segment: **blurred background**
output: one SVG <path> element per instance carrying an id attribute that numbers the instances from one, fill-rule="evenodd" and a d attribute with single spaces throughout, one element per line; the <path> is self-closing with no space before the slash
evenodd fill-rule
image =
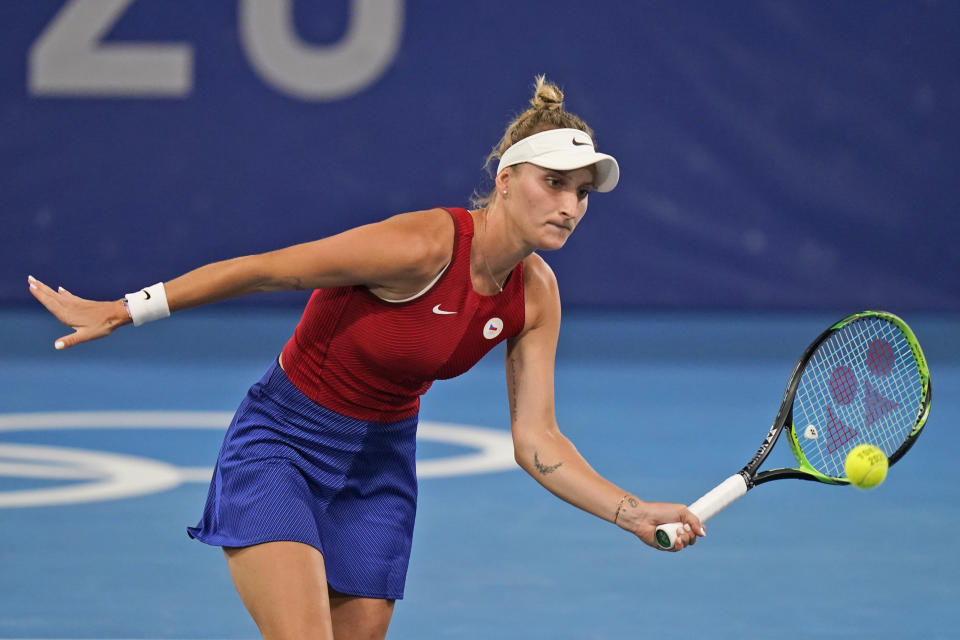
<path id="1" fill-rule="evenodd" d="M 741 638 L 749 635 L 953 639 L 960 621 L 960 556 L 947 538 L 960 527 L 960 485 L 953 453 L 960 447 L 960 222 L 960 2 L 941 0 L 523 1 L 379 0 L 0 0 L 0 628 L 0 638 L 256 638 L 218 552 L 187 539 L 183 529 L 197 520 L 224 427 L 249 385 L 257 380 L 294 329 L 307 292 L 255 296 L 188 313 L 59 354 L 51 343 L 66 331 L 28 296 L 27 273 L 86 297 L 110 299 L 216 260 L 308 241 L 403 211 L 469 204 L 470 194 L 490 187 L 482 161 L 531 96 L 534 76 L 543 73 L 566 91 L 566 107 L 592 124 L 600 150 L 618 157 L 623 175 L 616 191 L 592 196 L 588 215 L 564 250 L 544 256 L 557 272 L 565 308 L 556 379 L 560 425 L 596 469 L 644 498 L 689 502 L 744 464 L 771 421 L 794 359 L 828 323 L 860 308 L 885 308 L 908 319 L 925 348 L 936 390 L 928 428 L 880 489 L 870 492 L 774 482 L 711 521 L 709 537 L 688 554 L 655 554 L 630 536 L 549 496 L 511 464 L 501 350 L 458 379 L 437 384 L 422 403 L 424 423 L 468 425 L 507 445 L 499 471 L 423 477 L 407 596 L 395 614 L 391 638 Z M 477 447 L 424 432 L 417 445 L 420 464 L 477 453 Z"/>
<path id="2" fill-rule="evenodd" d="M 616 192 L 593 196 L 589 216 L 565 251 L 546 256 L 558 273 L 567 307 L 739 309 L 823 309 L 960 310 L 960 252 L 956 251 L 960 147 L 960 3 L 931 0 L 857 1 L 616 2 L 518 2 L 237 0 L 199 3 L 185 0 L 35 0 L 0 2 L 0 146 L 4 163 L 0 179 L 0 305 L 28 302 L 27 272 L 83 295 L 112 298 L 210 261 L 302 242 L 407 210 L 467 204 L 472 191 L 490 186 L 481 164 L 511 118 L 526 107 L 535 74 L 544 73 L 566 91 L 566 106 L 594 126 L 599 148 L 618 157 L 624 175 Z M 290 303 L 290 296 L 276 296 L 253 304 Z"/>

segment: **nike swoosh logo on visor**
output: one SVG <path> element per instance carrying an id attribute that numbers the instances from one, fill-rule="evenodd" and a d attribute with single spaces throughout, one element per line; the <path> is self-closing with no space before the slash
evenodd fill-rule
<path id="1" fill-rule="evenodd" d="M 438 304 L 432 308 L 433 314 L 444 315 L 449 315 L 456 314 L 456 311 L 445 311 L 440 309 L 440 304 Z"/>
<path id="2" fill-rule="evenodd" d="M 575 137 L 572 139 L 572 143 L 576 146 L 592 146 L 592 143 L 588 142 L 578 141 Z"/>

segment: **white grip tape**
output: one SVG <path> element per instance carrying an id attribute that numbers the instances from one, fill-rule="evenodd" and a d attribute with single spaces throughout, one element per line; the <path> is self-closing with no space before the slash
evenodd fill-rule
<path id="1" fill-rule="evenodd" d="M 128 309 L 134 326 L 139 326 L 145 323 L 171 316 L 163 283 L 161 282 L 134 293 L 125 294 Z"/>
<path id="2" fill-rule="evenodd" d="M 688 507 L 703 523 L 727 507 L 746 493 L 747 487 L 744 477 L 738 473 L 728 478 Z M 677 530 L 682 527 L 682 523 L 676 522 L 658 526 L 656 532 L 657 544 L 665 549 L 673 549 L 677 536 Z"/>

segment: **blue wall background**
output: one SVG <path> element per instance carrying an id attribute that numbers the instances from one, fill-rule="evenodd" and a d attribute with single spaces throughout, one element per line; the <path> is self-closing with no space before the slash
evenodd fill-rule
<path id="1" fill-rule="evenodd" d="M 87 48 L 151 43 L 178 46 L 188 54 L 187 85 L 178 95 L 133 94 L 30 88 L 39 43 L 62 10 L 91 9 L 86 0 L 13 0 L 0 3 L 0 304 L 27 303 L 27 273 L 89 297 L 114 297 L 210 261 L 305 241 L 398 212 L 440 205 L 463 205 L 484 180 L 482 161 L 512 115 L 525 108 L 534 74 L 545 73 L 567 91 L 567 106 L 597 129 L 599 148 L 618 156 L 624 175 L 616 192 L 593 196 L 588 217 L 565 249 L 546 256 L 557 272 L 566 304 L 608 307 L 676 308 L 960 310 L 960 259 L 957 252 L 960 142 L 960 3 L 911 0 L 827 2 L 791 1 L 683 2 L 554 0 L 549 6 L 536 2 L 420 0 L 397 1 L 399 40 L 383 71 L 354 91 L 317 100 L 273 84 L 253 62 L 241 34 L 243 7 L 286 4 L 269 0 L 91 0 L 119 6 L 117 21 Z M 318 57 L 344 39 L 362 3 L 297 1 L 290 5 L 294 40 Z M 86 56 L 39 56 L 67 78 L 84 74 L 70 65 Z M 260 297 L 256 302 L 279 303 L 304 299 L 295 294 Z M 59 33 L 82 43 L 76 20 Z"/>

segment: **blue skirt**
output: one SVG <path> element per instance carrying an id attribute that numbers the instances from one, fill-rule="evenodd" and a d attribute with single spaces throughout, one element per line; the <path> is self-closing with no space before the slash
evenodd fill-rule
<path id="1" fill-rule="evenodd" d="M 243 547 L 271 541 L 298 541 L 315 547 L 323 554 L 329 585 L 338 592 L 364 597 L 402 599 L 411 546 L 417 499 L 415 460 L 417 416 L 393 423 L 370 422 L 347 417 L 316 404 L 295 388 L 275 361 L 259 382 L 252 386 L 229 427 L 219 455 L 200 524 L 187 529 L 188 535 L 210 545 L 229 547 Z"/>

